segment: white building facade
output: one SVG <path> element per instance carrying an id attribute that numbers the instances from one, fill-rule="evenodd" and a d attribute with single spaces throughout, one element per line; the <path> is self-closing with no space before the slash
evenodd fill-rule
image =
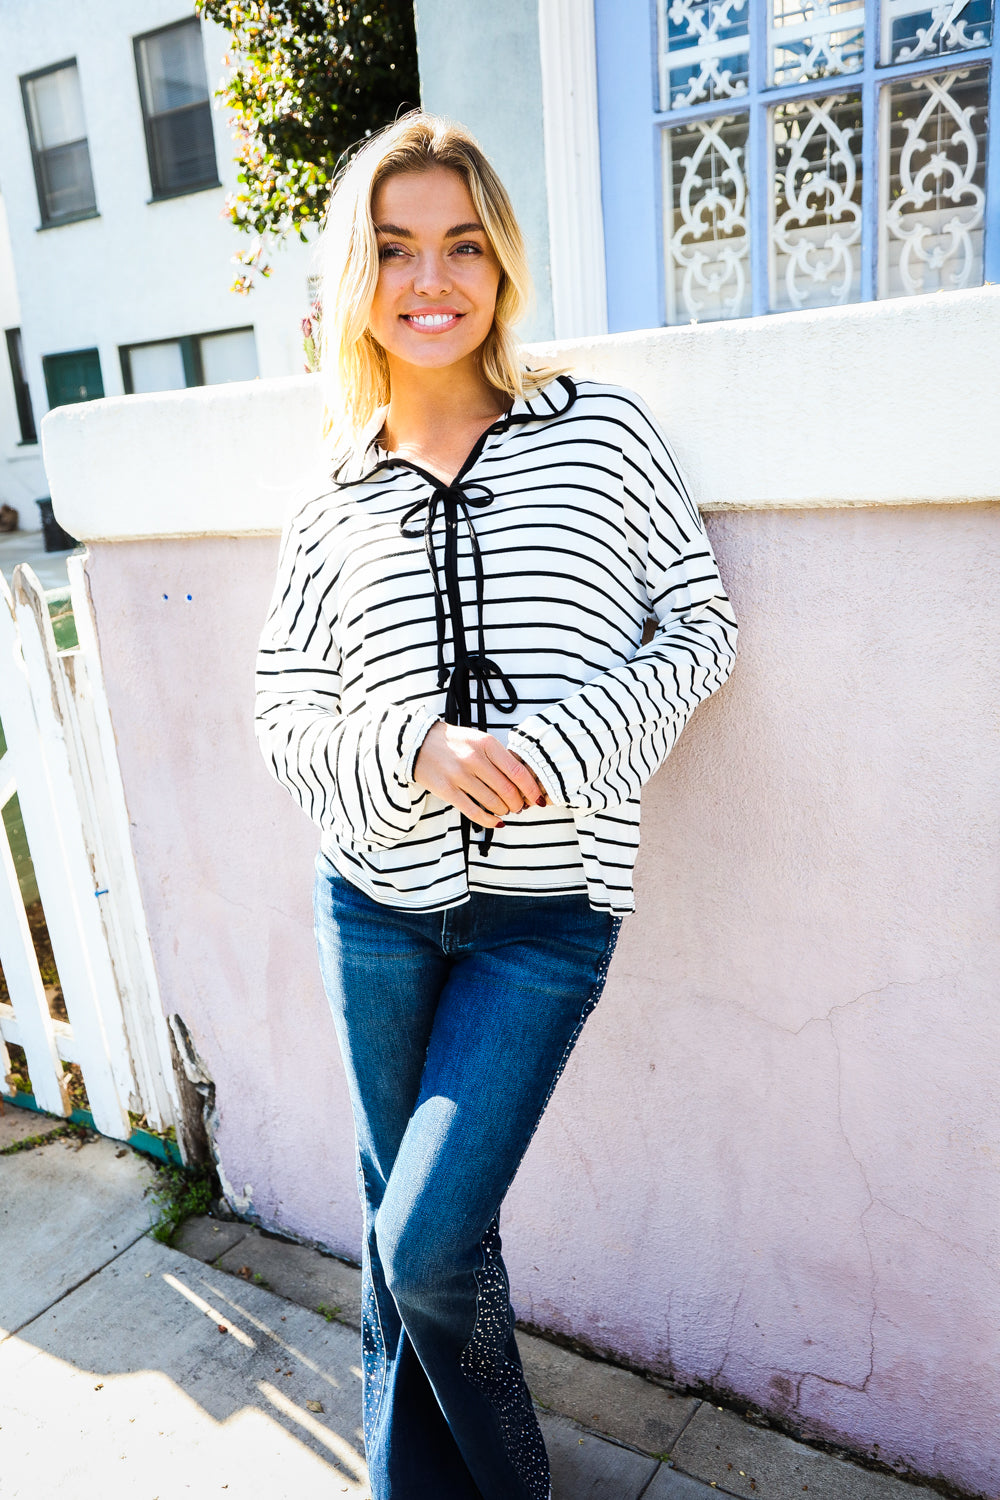
<path id="1" fill-rule="evenodd" d="M 22 528 L 39 525 L 34 500 L 48 493 L 36 438 L 42 415 L 54 405 L 106 396 L 298 373 L 303 366 L 301 319 L 308 312 L 311 248 L 294 238 L 274 249 L 271 274 L 246 297 L 230 290 L 237 273 L 232 257 L 251 243 L 225 217 L 226 196 L 237 187 L 233 143 L 222 106 L 212 97 L 226 70 L 227 32 L 196 17 L 186 0 L 107 0 L 96 26 L 93 11 L 67 0 L 48 0 L 42 8 L 0 0 L 0 209 L 0 305 L 5 348 L 0 376 L 0 499 L 18 507 Z"/>

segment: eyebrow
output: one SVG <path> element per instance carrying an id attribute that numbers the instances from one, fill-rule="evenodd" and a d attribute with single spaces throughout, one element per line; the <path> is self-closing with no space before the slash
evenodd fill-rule
<path id="1" fill-rule="evenodd" d="M 472 221 L 454 226 L 445 232 L 445 238 L 453 238 L 474 231 L 485 232 L 483 227 L 478 221 Z M 415 238 L 413 232 L 403 227 L 391 223 L 375 225 L 378 233 L 393 235 L 398 237 L 411 239 Z"/>

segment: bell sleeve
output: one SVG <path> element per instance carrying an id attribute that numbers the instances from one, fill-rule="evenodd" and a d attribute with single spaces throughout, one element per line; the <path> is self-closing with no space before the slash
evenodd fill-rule
<path id="1" fill-rule="evenodd" d="M 318 826 L 348 845 L 388 849 L 414 830 L 427 792 L 412 780 L 413 766 L 422 741 L 437 716 L 422 706 L 411 709 L 388 702 L 370 702 L 346 714 L 341 709 L 341 659 L 325 603 L 303 557 L 293 521 L 283 539 L 278 575 L 257 655 L 255 725 L 258 743 L 268 768 Z"/>
<path id="2" fill-rule="evenodd" d="M 552 803 L 585 813 L 612 810 L 637 797 L 643 785 L 663 763 L 695 708 L 725 683 L 735 661 L 737 626 L 701 517 L 690 497 L 667 442 L 643 403 L 632 397 L 631 438 L 622 443 L 625 491 L 636 504 L 644 541 L 646 599 L 656 627 L 651 639 L 629 660 L 604 671 L 564 699 L 525 719 L 508 737 L 507 746 L 532 770 Z"/>

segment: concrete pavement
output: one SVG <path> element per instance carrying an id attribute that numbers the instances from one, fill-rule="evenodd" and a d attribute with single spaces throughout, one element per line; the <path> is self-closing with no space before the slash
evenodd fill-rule
<path id="1" fill-rule="evenodd" d="M 146 1195 L 155 1178 L 149 1163 L 111 1140 L 54 1137 L 34 1148 L 0 1156 L 0 1471 L 4 1500 L 222 1500 L 306 1500 L 368 1496 L 360 1430 L 359 1272 L 317 1251 L 269 1237 L 242 1223 L 190 1219 L 170 1249 L 147 1237 L 155 1212 Z M 712 1495 L 808 1500 L 916 1500 L 933 1492 L 854 1465 L 743 1421 L 735 1414 L 614 1367 L 581 1358 L 539 1338 L 518 1336 L 552 1460 L 555 1500 L 709 1500 Z M 0 1121 L 0 1150 L 60 1122 L 8 1106 Z"/>
<path id="2" fill-rule="evenodd" d="M 36 574 L 43 589 L 50 591 L 68 589 L 68 578 L 66 563 L 70 551 L 45 552 L 43 532 L 17 530 L 10 533 L 0 533 L 0 570 L 10 585 L 14 569 L 20 563 L 29 563 Z"/>

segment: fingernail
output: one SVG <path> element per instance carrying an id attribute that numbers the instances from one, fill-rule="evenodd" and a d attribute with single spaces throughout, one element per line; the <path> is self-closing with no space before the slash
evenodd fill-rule
<path id="1" fill-rule="evenodd" d="M 547 798 L 543 795 L 537 799 L 535 805 L 540 807 L 546 805 Z"/>
<path id="2" fill-rule="evenodd" d="M 497 828 L 504 828 L 506 824 L 502 821 L 500 821 L 494 826 Z"/>

